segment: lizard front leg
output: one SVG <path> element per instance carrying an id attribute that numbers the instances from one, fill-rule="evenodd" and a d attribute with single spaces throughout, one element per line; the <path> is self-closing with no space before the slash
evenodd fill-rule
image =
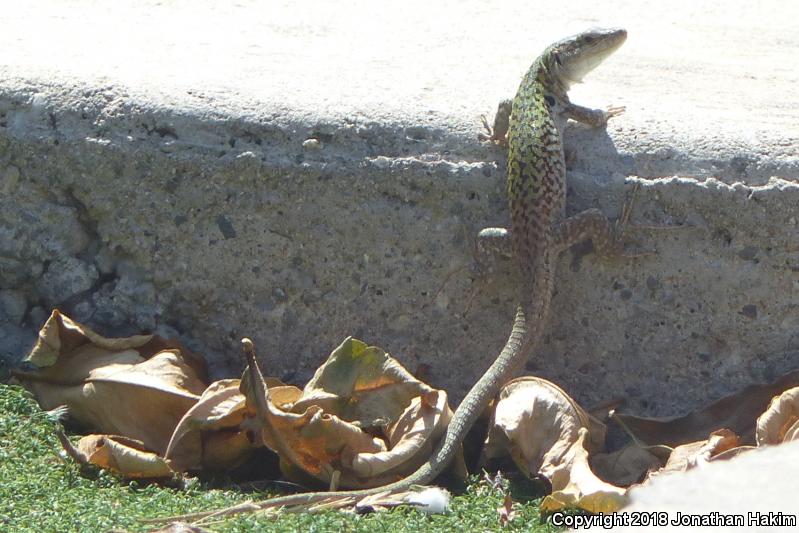
<path id="1" fill-rule="evenodd" d="M 481 115 L 481 119 L 484 129 L 487 131 L 488 135 L 482 133 L 477 135 L 479 140 L 485 142 L 492 141 L 501 145 L 507 145 L 507 134 L 509 127 L 509 122 L 512 109 L 512 99 L 505 99 L 498 104 L 498 108 L 494 118 L 493 127 L 489 125 L 485 115 Z"/>
<path id="2" fill-rule="evenodd" d="M 594 127 L 601 127 L 607 124 L 608 120 L 613 117 L 621 114 L 625 111 L 625 107 L 621 106 L 617 107 L 610 107 L 605 110 L 588 108 L 574 104 L 570 102 L 566 102 L 563 108 L 560 112 L 563 117 Z"/>

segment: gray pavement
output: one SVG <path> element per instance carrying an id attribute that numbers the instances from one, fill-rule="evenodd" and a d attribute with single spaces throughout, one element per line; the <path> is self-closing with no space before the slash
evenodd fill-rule
<path id="1" fill-rule="evenodd" d="M 90 86 L 122 86 L 144 101 L 195 111 L 212 111 L 240 116 L 288 115 L 300 120 L 361 116 L 385 123 L 415 124 L 422 121 L 471 138 L 476 114 L 493 111 L 493 102 L 514 92 L 521 74 L 544 45 L 565 35 L 592 26 L 624 26 L 630 39 L 604 67 L 590 76 L 590 87 L 576 87 L 574 99 L 604 105 L 608 102 L 623 103 L 629 112 L 615 127 L 644 127 L 652 133 L 665 126 L 685 134 L 722 129 L 749 137 L 765 131 L 795 138 L 799 121 L 797 99 L 799 36 L 796 26 L 799 10 L 794 2 L 693 1 L 652 2 L 618 1 L 611 4 L 577 0 L 555 7 L 536 2 L 350 2 L 119 2 L 39 0 L 5 5 L 0 68 L 6 85 L 10 79 L 71 80 Z"/>

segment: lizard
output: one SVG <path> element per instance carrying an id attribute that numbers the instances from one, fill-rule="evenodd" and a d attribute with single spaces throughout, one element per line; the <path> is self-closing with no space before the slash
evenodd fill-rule
<path id="1" fill-rule="evenodd" d="M 358 500 L 371 495 L 404 491 L 416 485 L 429 484 L 449 465 L 468 431 L 503 384 L 517 372 L 539 340 L 545 327 L 554 287 L 554 268 L 559 253 L 575 243 L 590 238 L 597 253 L 610 255 L 621 253 L 621 229 L 609 222 L 598 209 L 590 209 L 565 219 L 565 165 L 561 135 L 562 128 L 568 118 L 599 127 L 624 109 L 594 110 L 572 104 L 566 94 L 569 88 L 616 50 L 627 39 L 624 29 L 592 29 L 559 41 L 546 48 L 527 71 L 511 104 L 504 102 L 500 105 L 498 123 L 507 123 L 508 164 L 507 189 L 511 218 L 511 230 L 489 228 L 480 232 L 478 239 L 490 245 L 505 247 L 509 243 L 522 268 L 526 286 L 519 293 L 530 297 L 520 298 L 510 336 L 497 358 L 466 395 L 453 414 L 446 431 L 430 458 L 413 473 L 399 481 L 368 489 L 294 494 L 256 502 L 249 502 L 220 511 L 193 514 L 172 518 L 191 519 L 248 512 L 277 507 L 309 505 L 344 499 Z M 495 139 L 505 134 L 501 125 L 494 133 Z"/>

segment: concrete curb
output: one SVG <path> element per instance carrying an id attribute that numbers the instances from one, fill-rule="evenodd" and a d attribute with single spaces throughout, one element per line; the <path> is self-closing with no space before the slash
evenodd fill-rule
<path id="1" fill-rule="evenodd" d="M 0 65 L 0 242 L 2 357 L 10 364 L 22 357 L 52 305 L 109 334 L 155 330 L 178 336 L 209 358 L 218 377 L 239 371 L 238 338 L 247 335 L 256 341 L 269 373 L 301 384 L 346 334 L 380 345 L 458 399 L 499 351 L 510 324 L 518 279 L 508 273 L 484 285 L 469 269 L 473 237 L 481 227 L 505 224 L 504 153 L 476 142 L 480 115 L 513 90 L 522 71 L 555 30 L 507 30 L 507 13 L 473 3 L 458 8 L 459 22 L 439 36 L 413 16 L 395 19 L 362 6 L 373 21 L 356 40 L 350 32 L 358 22 L 330 20 L 329 7 L 315 6 L 298 20 L 295 6 L 277 6 L 269 19 L 204 6 L 187 19 L 210 32 L 169 35 L 158 29 L 188 12 L 156 5 L 114 12 L 88 2 L 69 12 L 54 2 L 38 2 L 50 15 L 30 20 L 27 6 L 9 14 L 19 25 L 2 39 L 19 52 Z M 632 19 L 631 38 L 621 52 L 574 93 L 574 101 L 598 106 L 624 103 L 629 110 L 604 132 L 572 128 L 566 137 L 570 155 L 570 212 L 594 206 L 616 217 L 631 182 L 643 183 L 634 217 L 639 224 L 687 224 L 682 231 L 639 234 L 643 248 L 657 248 L 657 255 L 623 263 L 597 259 L 584 248 L 563 256 L 549 335 L 527 370 L 557 381 L 586 404 L 624 394 L 635 412 L 670 414 L 699 405 L 754 381 L 767 381 L 793 367 L 799 348 L 799 251 L 797 247 L 799 156 L 796 110 L 762 91 L 787 94 L 796 76 L 772 55 L 765 63 L 743 55 L 734 69 L 719 59 L 732 18 L 715 18 L 719 32 L 686 33 L 663 54 L 665 26 L 647 22 L 649 16 L 675 17 L 693 8 L 679 3 L 668 12 Z M 107 62 L 120 48 L 103 49 L 103 38 L 138 24 L 144 37 L 122 62 Z M 754 50 L 785 51 L 797 38 L 778 21 L 770 33 L 749 35 Z M 35 46 L 36 39 L 61 35 L 70 24 L 81 37 L 48 51 Z M 498 39 L 487 50 L 484 36 L 469 33 L 481 26 Z M 470 35 L 463 48 L 442 48 L 456 35 Z M 585 21 L 563 14 L 563 27 L 580 30 Z M 220 35 L 232 36 L 232 52 L 219 53 Z M 97 34 L 80 34 L 86 18 L 96 23 Z M 700 59 L 688 54 L 702 39 L 707 49 Z M 457 7 L 444 3 L 435 13 L 450 17 Z M 348 3 L 341 11 L 354 17 L 360 8 Z M 712 95 L 696 81 L 715 83 Z M 755 71 L 751 86 L 740 82 Z"/>

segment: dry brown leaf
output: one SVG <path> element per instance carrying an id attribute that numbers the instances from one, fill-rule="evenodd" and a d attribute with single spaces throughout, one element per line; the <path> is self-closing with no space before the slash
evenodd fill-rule
<path id="1" fill-rule="evenodd" d="M 445 432 L 452 415 L 447 403 L 447 396 L 445 391 L 433 391 L 432 393 L 414 398 L 399 419 L 387 429 L 388 450 L 376 453 L 360 453 L 353 459 L 352 466 L 354 474 L 360 477 L 369 478 L 387 474 L 397 477 L 396 469 L 406 473 L 414 471 L 432 454 L 432 447 Z"/>
<path id="2" fill-rule="evenodd" d="M 509 454 L 521 471 L 528 476 L 542 474 L 549 477 L 549 471 L 561 463 L 563 457 L 577 439 L 580 428 L 590 428 L 590 446 L 593 451 L 603 444 L 605 433 L 605 426 L 592 418 L 561 389 L 547 380 L 535 377 L 523 377 L 508 382 L 499 393 L 483 452 L 485 458 L 489 459 Z"/>
<path id="3" fill-rule="evenodd" d="M 44 410 L 59 405 L 67 405 L 71 417 L 83 425 L 104 433 L 124 435 L 144 442 L 147 448 L 158 453 L 164 453 L 175 426 L 184 414 L 200 397 L 170 381 L 175 374 L 188 375 L 192 371 L 183 364 L 178 353 L 165 351 L 137 364 L 115 364 L 113 373 L 98 369 L 97 377 L 92 374 L 81 384 L 71 386 L 37 382 L 23 382 L 34 394 Z"/>
<path id="4" fill-rule="evenodd" d="M 51 315 L 39 332 L 37 342 L 25 360 L 42 369 L 53 366 L 59 361 L 63 362 L 73 356 L 77 349 L 88 344 L 103 348 L 108 352 L 119 352 L 124 350 L 141 348 L 153 340 L 154 335 L 141 335 L 118 339 L 110 339 L 99 335 L 90 329 L 74 321 L 56 309 L 52 311 Z M 71 365 L 74 371 L 79 371 L 80 358 L 76 358 L 75 364 Z M 51 377 L 60 377 L 58 374 Z M 48 375 L 43 372 L 42 376 Z"/>
<path id="5" fill-rule="evenodd" d="M 99 467 L 122 475 L 129 478 L 157 478 L 172 477 L 175 473 L 159 455 L 146 450 L 142 442 L 121 436 L 101 435 L 89 435 L 80 439 L 76 448 L 87 458 L 89 462 Z"/>
<path id="6" fill-rule="evenodd" d="M 50 378 L 63 380 L 65 376 L 62 372 L 69 367 L 71 374 L 67 379 L 79 379 L 89 372 L 79 372 L 84 361 L 79 357 L 75 357 L 76 350 L 85 345 L 92 345 L 112 353 L 133 349 L 145 360 L 154 354 L 166 349 L 180 349 L 187 364 L 193 368 L 195 374 L 203 381 L 207 381 L 207 368 L 203 359 L 191 353 L 174 340 L 167 340 L 155 335 L 140 335 L 122 338 L 108 338 L 98 334 L 89 328 L 73 320 L 55 309 L 39 332 L 37 342 L 25 360 L 40 369 L 39 376 L 44 379 Z M 62 367 L 49 373 L 45 370 L 58 362 L 62 363 Z M 90 363 L 88 370 L 96 367 Z M 74 362 L 69 360 L 75 356 Z"/>
<path id="7" fill-rule="evenodd" d="M 108 339 L 73 321 L 55 310 L 40 332 L 39 342 L 28 357 L 30 363 L 43 366 L 34 372 L 13 372 L 19 381 L 34 394 L 41 407 L 46 410 L 62 405 L 67 405 L 71 418 L 80 424 L 106 434 L 122 435 L 143 442 L 146 448 L 157 453 L 164 452 L 177 423 L 194 404 L 206 386 L 202 378 L 205 369 L 178 347 L 152 335 L 139 336 L 120 339 Z"/>
<path id="8" fill-rule="evenodd" d="M 602 481 L 592 472 L 588 462 L 589 450 L 597 450 L 604 440 L 605 426 L 591 417 L 561 389 L 547 380 L 535 377 L 523 377 L 507 383 L 499 393 L 484 450 L 484 458 L 491 458 L 509 454 L 520 469 L 528 476 L 543 475 L 550 481 L 553 493 L 543 501 L 542 510 L 552 511 L 566 507 L 577 507 L 592 512 L 612 512 L 618 510 L 625 501 L 625 490 Z"/>
<path id="9" fill-rule="evenodd" d="M 334 476 L 341 476 L 342 486 L 359 486 L 359 481 L 345 471 L 350 468 L 352 459 L 360 452 L 373 453 L 386 450 L 383 442 L 362 431 L 359 427 L 336 416 L 326 414 L 319 406 L 309 405 L 301 414 L 283 410 L 272 398 L 273 392 L 264 381 L 256 364 L 255 372 L 249 364 L 241 381 L 240 389 L 246 399 L 248 412 L 251 418 L 242 424 L 243 428 L 253 431 L 261 442 L 279 455 L 283 472 L 288 478 L 297 480 L 295 468 L 328 485 Z M 260 413 L 261 396 L 266 393 L 264 411 Z M 296 396 L 296 392 L 289 391 L 288 396 Z M 279 396 L 279 386 L 274 395 Z M 255 363 L 254 354 L 251 361 Z"/>
<path id="10" fill-rule="evenodd" d="M 183 471 L 199 469 L 204 467 L 210 470 L 224 470 L 233 468 L 246 459 L 254 448 L 244 431 L 240 426 L 248 415 L 244 395 L 239 391 L 240 379 L 229 379 L 215 382 L 208 387 L 199 400 L 183 417 L 175 429 L 165 453 L 165 458 L 174 470 Z"/>
<path id="11" fill-rule="evenodd" d="M 293 412 L 301 412 L 311 405 L 319 406 L 327 413 L 352 422 L 356 421 L 363 427 L 375 427 L 389 424 L 397 420 L 414 397 L 433 391 L 431 387 L 413 377 L 402 365 L 379 347 L 369 346 L 359 340 L 349 337 L 337 347 L 304 388 L 302 396 L 293 407 Z"/>
<path id="12" fill-rule="evenodd" d="M 311 406 L 302 414 L 271 411 L 270 417 L 276 430 L 298 459 L 294 464 L 320 481 L 329 484 L 335 471 L 340 472 L 340 487 L 355 487 L 374 486 L 368 480 L 362 481 L 351 473 L 351 461 L 360 453 L 377 453 L 386 449 L 382 440 L 373 437 L 357 426 L 332 415 L 325 414 L 320 408 Z M 264 435 L 264 443 L 276 452 L 276 446 Z"/>
<path id="13" fill-rule="evenodd" d="M 757 419 L 756 441 L 758 446 L 778 444 L 799 439 L 799 386 L 785 391 L 780 395 L 772 399 L 768 409 Z"/>
<path id="14" fill-rule="evenodd" d="M 552 486 L 552 493 L 542 501 L 541 510 L 547 513 L 566 508 L 579 508 L 592 513 L 607 513 L 616 512 L 627 503 L 626 490 L 607 483 L 596 476 L 591 469 L 588 460 L 588 452 L 585 447 L 588 437 L 588 430 L 580 427 L 578 439 L 571 446 L 558 464 L 549 469 L 548 477 Z"/>
<path id="15" fill-rule="evenodd" d="M 260 430 L 259 440 L 280 455 L 283 472 L 289 478 L 304 483 L 306 474 L 328 485 L 336 477 L 341 487 L 358 488 L 378 486 L 405 476 L 415 470 L 428 456 L 434 440 L 441 434 L 451 414 L 446 403 L 446 395 L 416 380 L 385 352 L 348 337 L 331 355 L 300 396 L 295 388 L 259 386 L 267 391 L 263 414 L 258 414 L 259 390 L 250 371 L 246 372 L 241 384 L 251 418 L 242 425 L 248 429 Z M 384 431 L 384 439 L 373 436 Z"/>
<path id="16" fill-rule="evenodd" d="M 727 429 L 721 429 L 711 433 L 707 439 L 678 446 L 672 451 L 667 462 L 663 468 L 651 472 L 645 481 L 647 482 L 656 477 L 677 472 L 682 472 L 705 465 L 711 461 L 724 460 L 728 459 L 751 447 L 741 447 L 739 436 Z"/>
<path id="17" fill-rule="evenodd" d="M 712 457 L 711 461 L 725 461 L 750 451 L 758 448 L 754 446 L 737 446 L 737 447 L 728 449 L 717 453 Z"/>
<path id="18" fill-rule="evenodd" d="M 739 437 L 731 431 L 726 429 L 721 429 L 712 433 L 706 440 L 682 445 L 675 448 L 669 458 L 668 462 L 658 474 L 667 473 L 678 471 L 684 471 L 709 462 L 714 456 L 722 452 L 738 447 L 740 443 Z"/>
<path id="19" fill-rule="evenodd" d="M 670 447 L 703 440 L 712 432 L 718 429 L 727 428 L 740 436 L 741 444 L 754 444 L 757 419 L 767 408 L 772 398 L 791 388 L 799 386 L 799 371 L 794 371 L 769 384 L 751 385 L 734 394 L 721 399 L 700 410 L 678 417 L 650 418 L 619 414 L 614 414 L 612 419 L 616 421 L 636 439 L 647 445 L 666 445 Z"/>
<path id="20" fill-rule="evenodd" d="M 591 457 L 591 466 L 594 472 L 602 479 L 614 485 L 628 487 L 639 482 L 651 471 L 657 470 L 663 467 L 668 459 L 671 449 L 666 447 L 648 447 L 642 446 L 637 443 L 632 443 L 612 453 L 600 453 Z"/>

